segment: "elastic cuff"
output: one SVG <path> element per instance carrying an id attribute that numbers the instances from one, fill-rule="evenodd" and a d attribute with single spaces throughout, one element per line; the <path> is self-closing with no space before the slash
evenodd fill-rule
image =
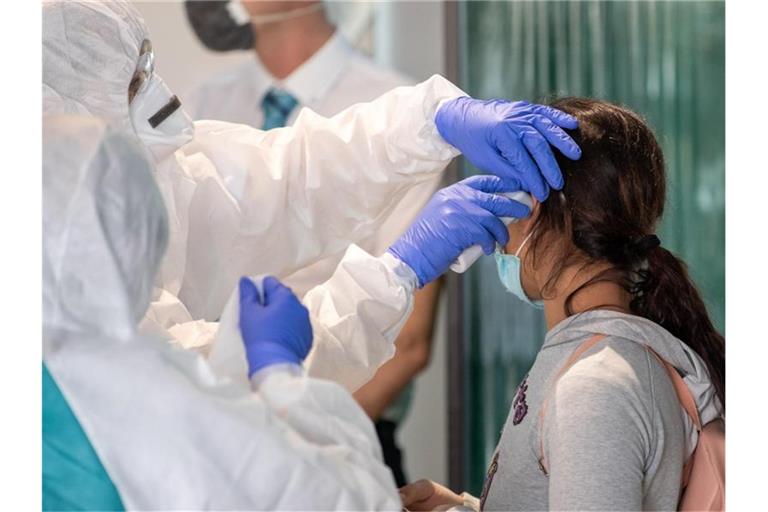
<path id="1" fill-rule="evenodd" d="M 289 374 L 299 377 L 304 375 L 304 369 L 299 365 L 292 363 L 279 363 L 268 366 L 266 366 L 252 374 L 250 381 L 252 390 L 256 391 L 263 383 L 266 379 L 273 375 L 280 374 Z"/>
<path id="2" fill-rule="evenodd" d="M 437 120 L 441 115 L 441 111 L 446 103 L 455 101 L 463 98 L 470 99 L 472 98 L 466 95 L 451 97 L 445 98 L 439 101 L 437 107 L 435 111 L 435 120 L 434 118 L 435 129 L 442 139 L 454 149 L 455 151 L 460 152 L 460 150 L 455 146 L 453 141 L 450 141 L 440 129 L 441 123 Z M 450 115 L 448 112 L 442 115 Z"/>
<path id="3" fill-rule="evenodd" d="M 410 291 L 421 287 L 418 276 L 412 268 L 400 259 L 393 253 L 387 250 L 379 259 L 391 272 L 398 284 Z"/>
<path id="4" fill-rule="evenodd" d="M 421 96 L 422 101 L 420 102 L 425 123 L 417 133 L 417 137 L 436 150 L 435 156 L 440 160 L 449 160 L 459 155 L 459 150 L 445 140 L 439 132 L 435 120 L 439 107 L 447 101 L 463 96 L 468 95 L 444 77 L 436 74 L 420 84 L 414 86 L 415 97 Z M 413 108 L 418 108 L 415 104 Z"/>
<path id="5" fill-rule="evenodd" d="M 267 367 L 282 364 L 301 364 L 301 359 L 291 350 L 287 347 L 277 342 L 259 342 L 246 347 L 246 355 L 249 365 L 249 377 Z"/>

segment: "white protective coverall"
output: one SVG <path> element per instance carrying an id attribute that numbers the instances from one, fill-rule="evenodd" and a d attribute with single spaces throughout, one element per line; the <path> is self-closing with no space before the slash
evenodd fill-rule
<path id="1" fill-rule="evenodd" d="M 280 277 L 349 247 L 332 279 L 305 295 L 316 336 L 310 367 L 311 374 L 336 379 L 352 390 L 362 385 L 394 352 L 393 343 L 412 306 L 413 275 L 405 265 L 392 257 L 374 258 L 351 244 L 372 237 L 410 187 L 440 173 L 458 152 L 440 137 L 433 120 L 440 103 L 465 94 L 439 75 L 415 86 L 397 88 L 370 103 L 355 105 L 328 120 L 304 108 L 293 126 L 266 132 L 242 125 L 211 121 L 193 123 L 180 108 L 154 128 L 147 121 L 167 104 L 172 94 L 155 73 L 129 106 L 126 90 L 140 59 L 140 49 L 148 34 L 142 19 L 131 5 L 124 2 L 45 2 L 43 13 L 43 112 L 89 112 L 134 130 L 157 161 L 156 178 L 169 214 L 170 240 L 150 309 L 144 322 L 145 330 L 171 337 L 188 347 L 209 345 L 226 301 L 241 275 L 270 274 Z"/>
<path id="2" fill-rule="evenodd" d="M 317 380 L 273 367 L 265 369 L 257 389 L 216 377 L 202 355 L 138 333 L 136 325 L 146 310 L 168 236 L 166 211 L 141 143 L 94 117 L 70 116 L 45 117 L 43 135 L 43 358 L 129 510 L 233 510 L 401 509 L 392 474 L 381 461 L 381 453 L 372 424 L 345 389 L 332 382 Z"/>

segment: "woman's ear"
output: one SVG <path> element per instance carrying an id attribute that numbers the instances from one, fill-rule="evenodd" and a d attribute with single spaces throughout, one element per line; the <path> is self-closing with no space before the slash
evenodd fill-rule
<path id="1" fill-rule="evenodd" d="M 533 217 L 538 214 L 540 207 L 540 201 L 536 199 L 536 198 L 532 196 L 531 198 L 532 202 L 532 204 L 531 211 L 532 209 L 531 217 Z"/>
<path id="2" fill-rule="evenodd" d="M 540 210 L 540 203 L 535 197 L 531 197 L 532 201 L 531 211 L 530 215 L 526 218 L 519 221 L 520 224 L 523 229 L 523 233 L 527 236 L 530 232 L 534 225 L 538 217 Z"/>

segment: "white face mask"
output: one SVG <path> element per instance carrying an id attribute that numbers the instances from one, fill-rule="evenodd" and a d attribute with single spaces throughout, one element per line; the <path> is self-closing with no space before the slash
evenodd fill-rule
<path id="1" fill-rule="evenodd" d="M 183 109 L 180 102 L 159 76 L 153 73 L 150 77 L 148 82 L 134 98 L 130 105 L 131 120 L 136 133 L 158 162 L 174 152 L 193 138 L 194 130 L 194 125 L 191 119 Z"/>

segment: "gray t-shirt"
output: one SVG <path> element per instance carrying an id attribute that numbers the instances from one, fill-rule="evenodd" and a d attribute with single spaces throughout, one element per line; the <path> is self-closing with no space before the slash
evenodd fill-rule
<path id="1" fill-rule="evenodd" d="M 642 318 L 609 311 L 593 311 L 564 320 L 550 331 L 528 375 L 520 385 L 489 469 L 481 499 L 485 510 L 675 510 L 678 504 L 684 460 L 695 443 L 695 434 L 677 398 L 672 384 L 663 367 L 642 345 L 647 344 L 686 375 L 686 383 L 695 382 L 695 396 L 712 400 L 712 392 L 700 392 L 712 387 L 706 374 L 702 375 L 703 363 L 690 349 L 659 326 Z M 552 379 L 579 345 L 596 333 L 607 334 L 606 338 L 586 352 L 558 381 L 548 400 L 543 432 L 539 422 L 540 405 Z M 549 476 L 545 474 L 538 462 L 542 444 Z M 701 408 L 711 408 L 711 404 L 697 404 Z"/>

